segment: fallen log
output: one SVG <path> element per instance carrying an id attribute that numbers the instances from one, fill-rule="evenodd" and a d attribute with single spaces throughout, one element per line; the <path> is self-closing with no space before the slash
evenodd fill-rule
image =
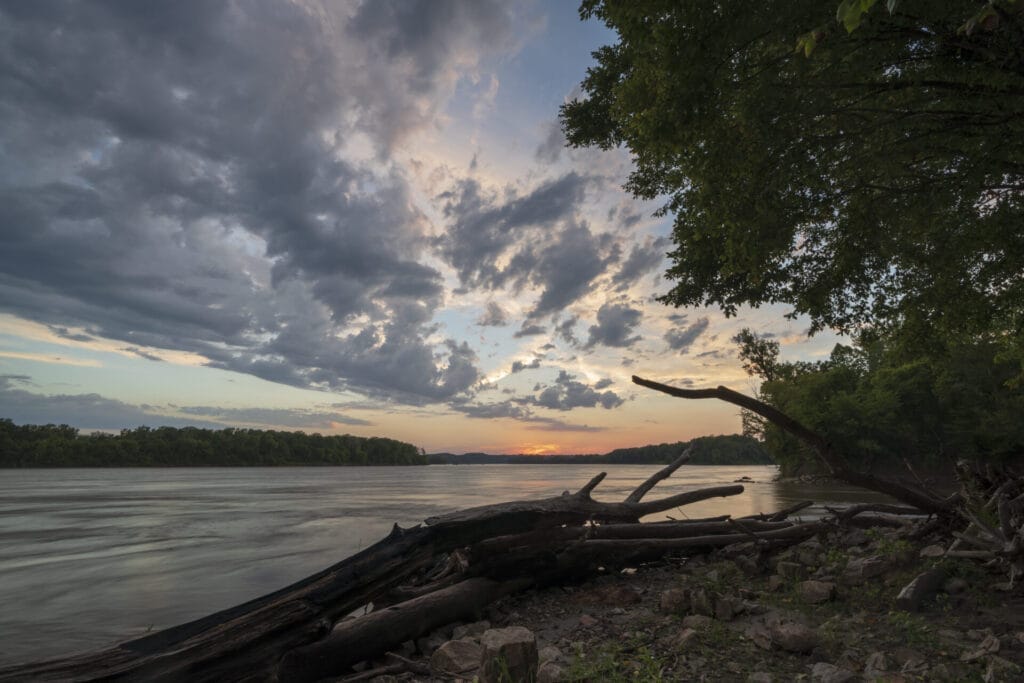
<path id="1" fill-rule="evenodd" d="M 276 592 L 221 612 L 95 653 L 0 669 L 0 681 L 89 679 L 175 681 L 239 681 L 276 680 L 278 667 L 288 653 L 319 641 L 332 632 L 333 626 L 348 614 L 379 599 L 418 576 L 425 578 L 441 557 L 494 536 L 560 528 L 565 524 L 583 525 L 595 522 L 637 522 L 640 517 L 709 498 L 735 495 L 744 491 L 741 485 L 721 486 L 687 492 L 648 502 L 640 502 L 640 498 L 666 475 L 660 470 L 621 503 L 606 503 L 593 500 L 590 494 L 606 475 L 600 473 L 575 493 L 534 501 L 519 501 L 468 509 L 429 519 L 425 525 L 404 530 L 396 526 L 387 538 L 323 571 Z M 447 576 L 414 599 L 428 600 L 432 593 L 457 588 L 462 575 L 446 566 Z M 352 628 L 372 628 L 372 621 Z M 680 459 L 669 468 L 679 467 L 684 460 Z"/>
<path id="2" fill-rule="evenodd" d="M 928 513 L 948 515 L 954 511 L 949 501 L 941 499 L 916 486 L 896 482 L 852 469 L 825 438 L 769 404 L 722 386 L 706 389 L 682 389 L 639 377 L 634 375 L 631 380 L 636 384 L 676 397 L 688 399 L 700 399 L 713 398 L 733 404 L 757 414 L 808 444 L 833 476 L 850 484 L 885 494 Z"/>

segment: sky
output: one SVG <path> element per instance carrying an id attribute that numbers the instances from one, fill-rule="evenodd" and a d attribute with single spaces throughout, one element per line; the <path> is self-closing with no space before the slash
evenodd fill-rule
<path id="1" fill-rule="evenodd" d="M 671 286 L 662 277 L 671 247 L 671 217 L 653 217 L 660 203 L 637 201 L 621 188 L 632 166 L 626 150 L 567 149 L 558 123 L 558 106 L 577 96 L 593 50 L 616 39 L 601 23 L 580 21 L 575 2 L 452 0 L 285 1 L 54 2 L 0 5 L 0 415 L 21 423 L 67 423 L 86 432 L 146 426 L 252 427 L 397 438 L 434 452 L 585 453 L 741 431 L 737 409 L 723 403 L 674 399 L 632 385 L 633 374 L 686 387 L 726 385 L 749 394 L 756 388 L 740 367 L 731 338 L 744 326 L 780 341 L 784 358 L 813 360 L 828 355 L 836 336 L 806 337 L 806 321 L 786 319 L 784 306 L 745 309 L 729 320 L 716 309 L 670 308 L 654 300 Z"/>

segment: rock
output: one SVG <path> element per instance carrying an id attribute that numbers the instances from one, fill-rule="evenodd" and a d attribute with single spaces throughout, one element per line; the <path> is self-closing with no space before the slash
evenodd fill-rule
<path id="1" fill-rule="evenodd" d="M 799 580 L 806 579 L 808 572 L 805 566 L 796 562 L 781 561 L 777 564 L 776 571 L 783 579 L 794 580 Z"/>
<path id="2" fill-rule="evenodd" d="M 786 585 L 787 581 L 781 576 L 776 574 L 769 577 L 767 586 L 769 591 L 776 592 Z"/>
<path id="3" fill-rule="evenodd" d="M 747 683 L 773 683 L 774 680 L 772 674 L 765 672 L 753 672 L 746 679 Z"/>
<path id="4" fill-rule="evenodd" d="M 945 549 L 942 545 L 934 544 L 926 546 L 920 550 L 919 557 L 924 558 L 937 558 L 945 556 Z"/>
<path id="5" fill-rule="evenodd" d="M 483 649 L 480 644 L 471 639 L 465 639 L 453 640 L 446 642 L 436 649 L 430 659 L 430 665 L 433 669 L 453 674 L 467 672 L 475 669 L 480 666 Z"/>
<path id="6" fill-rule="evenodd" d="M 966 680 L 970 680 L 972 677 L 976 679 L 976 674 L 970 666 L 956 662 L 944 662 L 931 667 L 928 672 L 928 678 L 937 683 L 960 683 Z"/>
<path id="7" fill-rule="evenodd" d="M 691 606 L 691 611 L 695 614 L 709 616 L 714 616 L 714 607 L 711 596 L 708 591 L 702 588 L 699 588 L 691 592 L 690 598 Z"/>
<path id="8" fill-rule="evenodd" d="M 943 591 L 948 594 L 953 595 L 961 594 L 967 590 L 968 586 L 967 581 L 959 577 L 951 577 L 943 585 Z"/>
<path id="9" fill-rule="evenodd" d="M 985 656 L 1000 651 L 1000 640 L 993 633 L 988 633 L 977 648 L 965 652 L 959 659 L 964 662 L 970 662 L 981 658 Z"/>
<path id="10" fill-rule="evenodd" d="M 1021 667 L 1015 663 L 996 655 L 991 655 L 988 660 L 988 664 L 982 680 L 986 683 L 994 683 L 1013 680 L 1020 680 L 1020 675 L 1022 671 Z"/>
<path id="11" fill-rule="evenodd" d="M 562 659 L 562 653 L 560 649 L 552 645 L 548 645 L 540 649 L 538 653 L 538 661 L 542 664 L 546 662 L 553 662 Z"/>
<path id="12" fill-rule="evenodd" d="M 867 544 L 871 540 L 864 530 L 858 529 L 854 529 L 845 535 L 842 541 L 842 545 L 849 546 L 858 546 Z"/>
<path id="13" fill-rule="evenodd" d="M 393 675 L 387 674 L 383 674 L 369 679 L 369 683 L 399 683 L 400 679 Z"/>
<path id="14" fill-rule="evenodd" d="M 559 683 L 566 680 L 566 676 L 563 668 L 559 665 L 552 661 L 548 661 L 541 664 L 537 670 L 536 683 Z"/>
<path id="15" fill-rule="evenodd" d="M 688 610 L 690 606 L 690 590 L 679 588 L 674 588 L 663 591 L 660 596 L 659 605 L 661 611 L 670 614 L 679 614 Z"/>
<path id="16" fill-rule="evenodd" d="M 600 588 L 594 593 L 598 603 L 604 605 L 621 607 L 635 604 L 641 602 L 641 593 L 635 589 L 628 586 L 617 586 L 613 585 Z"/>
<path id="17" fill-rule="evenodd" d="M 683 618 L 682 623 L 684 627 L 694 629 L 698 631 L 707 630 L 714 622 L 713 618 L 703 615 L 688 615 L 687 617 Z"/>
<path id="18" fill-rule="evenodd" d="M 884 676 L 888 670 L 888 661 L 884 652 L 873 652 L 867 659 L 864 668 L 864 677 L 868 679 L 873 679 L 879 677 Z"/>
<path id="19" fill-rule="evenodd" d="M 761 570 L 757 563 L 752 559 L 744 555 L 739 555 L 733 560 L 736 565 L 746 576 L 751 577 L 759 575 Z"/>
<path id="20" fill-rule="evenodd" d="M 712 583 L 717 583 L 720 579 L 720 572 L 716 569 L 710 569 L 704 576 L 705 580 Z"/>
<path id="21" fill-rule="evenodd" d="M 428 636 L 416 640 L 416 647 L 424 655 L 429 656 L 443 644 L 449 640 L 444 634 L 439 631 L 431 632 Z"/>
<path id="22" fill-rule="evenodd" d="M 684 628 L 676 637 L 671 640 L 672 647 L 676 649 L 685 649 L 697 636 L 697 631 L 692 628 Z"/>
<path id="23" fill-rule="evenodd" d="M 893 650 L 892 655 L 893 660 L 904 669 L 917 666 L 925 661 L 925 657 L 918 651 L 907 647 L 900 647 Z"/>
<path id="24" fill-rule="evenodd" d="M 584 614 L 579 617 L 579 624 L 585 628 L 590 628 L 595 626 L 600 623 L 598 619 L 588 614 Z"/>
<path id="25" fill-rule="evenodd" d="M 820 563 L 819 558 L 820 556 L 818 551 L 813 548 L 805 548 L 801 547 L 798 551 L 796 557 L 798 562 L 809 567 L 817 567 Z"/>
<path id="26" fill-rule="evenodd" d="M 528 629 L 518 626 L 499 629 L 491 629 L 482 634 L 480 641 L 483 651 L 480 662 L 480 683 L 499 683 L 499 681 L 530 681 L 536 678 L 538 667 L 538 653 L 535 635 Z"/>
<path id="27" fill-rule="evenodd" d="M 890 564 L 885 558 L 876 555 L 867 557 L 850 559 L 847 564 L 846 568 L 842 577 L 844 583 L 848 585 L 860 585 L 867 579 L 879 576 L 887 572 L 890 568 Z"/>
<path id="28" fill-rule="evenodd" d="M 787 651 L 797 653 L 807 653 L 814 649 L 818 641 L 816 633 L 805 626 L 794 622 L 784 622 L 773 625 L 770 630 L 771 641 L 780 648 Z"/>
<path id="29" fill-rule="evenodd" d="M 468 624 L 456 626 L 453 630 L 452 639 L 456 640 L 469 637 L 479 636 L 491 627 L 490 621 L 484 620 Z"/>
<path id="30" fill-rule="evenodd" d="M 816 683 L 846 683 L 857 678 L 856 674 L 850 671 L 826 662 L 820 662 L 813 665 L 811 671 L 811 680 Z"/>
<path id="31" fill-rule="evenodd" d="M 746 637 L 754 643 L 758 647 L 764 650 L 771 650 L 772 646 L 772 642 L 770 630 L 765 624 L 756 622 L 751 624 L 746 628 L 745 633 Z"/>
<path id="32" fill-rule="evenodd" d="M 721 621 L 731 621 L 734 617 L 742 611 L 742 601 L 732 596 L 725 595 L 718 597 L 715 601 L 715 618 Z"/>
<path id="33" fill-rule="evenodd" d="M 918 575 L 900 591 L 896 599 L 895 603 L 898 608 L 908 611 L 915 612 L 921 608 L 922 604 L 932 598 L 948 577 L 944 569 L 934 568 Z"/>
<path id="34" fill-rule="evenodd" d="M 798 591 L 801 598 L 805 601 L 812 604 L 818 604 L 830 601 L 834 598 L 836 591 L 836 587 L 834 583 L 825 582 L 813 580 L 802 581 L 798 586 Z"/>

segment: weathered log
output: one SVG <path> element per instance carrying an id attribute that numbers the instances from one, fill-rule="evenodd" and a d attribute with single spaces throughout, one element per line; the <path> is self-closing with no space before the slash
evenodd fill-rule
<path id="1" fill-rule="evenodd" d="M 483 578 L 472 578 L 441 590 L 352 620 L 340 622 L 328 636 L 316 643 L 293 650 L 285 655 L 278 670 L 278 678 L 283 683 L 312 681 L 338 674 L 348 667 L 448 623 L 473 619 L 485 607 L 498 598 L 520 590 L 534 583 L 532 578 L 524 578 L 501 582 Z"/>
<path id="2" fill-rule="evenodd" d="M 403 530 L 396 526 L 389 537 L 325 570 L 285 588 L 249 602 L 200 619 L 94 653 L 0 669 L 0 681 L 85 679 L 89 678 L 210 681 L 270 679 L 283 654 L 321 639 L 338 619 L 379 598 L 434 565 L 438 557 L 493 536 L 592 521 L 635 521 L 642 516 L 713 497 L 735 495 L 743 491 L 743 486 L 722 486 L 683 493 L 650 502 L 600 503 L 589 496 L 605 475 L 601 473 L 575 493 L 536 501 L 520 501 L 471 509 L 427 520 L 429 525 Z"/>
<path id="3" fill-rule="evenodd" d="M 907 485 L 853 470 L 825 438 L 772 406 L 723 386 L 709 389 L 683 389 L 634 376 L 632 382 L 679 398 L 692 399 L 714 398 L 722 400 L 760 415 L 774 424 L 810 445 L 833 476 L 856 486 L 883 493 L 926 512 L 938 514 L 951 514 L 952 509 L 947 502 L 915 486 Z"/>

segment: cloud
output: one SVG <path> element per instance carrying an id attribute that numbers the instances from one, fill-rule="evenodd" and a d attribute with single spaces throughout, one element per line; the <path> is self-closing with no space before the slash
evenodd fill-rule
<path id="1" fill-rule="evenodd" d="M 477 321 L 477 325 L 482 326 L 504 326 L 508 324 L 508 314 L 500 305 L 494 302 L 488 302 L 485 311 Z"/>
<path id="2" fill-rule="evenodd" d="M 613 285 L 620 291 L 624 291 L 641 277 L 647 273 L 658 268 L 666 260 L 665 251 L 669 243 L 668 238 L 660 237 L 656 239 L 648 237 L 643 244 L 634 244 L 629 255 L 612 279 Z"/>
<path id="3" fill-rule="evenodd" d="M 534 336 L 546 333 L 546 328 L 536 324 L 531 324 L 527 322 L 524 322 L 520 329 L 512 335 L 516 338 L 520 338 L 528 336 Z"/>
<path id="4" fill-rule="evenodd" d="M 708 329 L 710 323 L 708 317 L 702 317 L 692 324 L 681 329 L 672 329 L 667 332 L 664 337 L 670 348 L 681 353 L 686 353 L 694 342 Z M 679 323 L 685 322 L 685 316 Z"/>
<path id="5" fill-rule="evenodd" d="M 577 380 L 575 376 L 570 374 L 563 370 L 559 372 L 554 384 L 540 389 L 538 394 L 529 401 L 534 405 L 560 411 L 568 411 L 576 408 L 601 406 L 602 408 L 609 409 L 620 406 L 624 401 L 619 395 L 611 391 L 602 392 Z"/>
<path id="6" fill-rule="evenodd" d="M 639 325 L 642 318 L 642 312 L 623 304 L 604 303 L 598 311 L 597 316 L 597 323 L 589 328 L 589 336 L 584 348 L 591 348 L 599 344 L 611 347 L 629 347 L 641 339 L 640 335 L 630 336 L 633 330 Z"/>
<path id="7" fill-rule="evenodd" d="M 543 140 L 538 146 L 535 152 L 535 157 L 537 161 L 547 164 L 554 164 L 560 159 L 561 154 L 567 143 L 559 121 L 555 120 L 548 123 L 546 127 L 546 132 Z"/>
<path id="8" fill-rule="evenodd" d="M 153 412 L 142 407 L 107 398 L 95 393 L 81 394 L 39 394 L 15 387 L 10 376 L 0 377 L 0 414 L 18 424 L 66 424 L 79 429 L 113 431 L 141 426 L 168 426 L 175 427 L 194 426 L 212 428 L 225 427 L 222 423 L 205 420 L 170 417 Z"/>
<path id="9" fill-rule="evenodd" d="M 526 369 L 535 369 L 539 368 L 541 359 L 539 357 L 535 357 L 529 364 L 518 360 L 514 361 L 511 366 L 510 371 L 513 374 L 520 372 Z"/>
<path id="10" fill-rule="evenodd" d="M 484 58 L 516 50 L 521 36 L 511 9 L 501 2 L 379 2 L 358 5 L 184 2 L 156 9 L 131 3 L 58 3 L 0 8 L 0 164 L 0 235 L 0 308 L 55 328 L 75 327 L 134 348 L 174 349 L 199 354 L 212 365 L 298 386 L 353 389 L 412 403 L 446 400 L 472 388 L 479 374 L 472 349 L 443 335 L 432 320 L 445 295 L 441 272 L 426 264 L 428 220 L 416 206 L 405 173 L 386 160 L 386 153 L 413 132 L 435 120 L 462 75 L 478 72 Z M 362 163 L 346 153 L 347 144 L 368 139 L 380 158 Z M 521 219 L 544 208 L 526 201 L 514 211 Z"/>
<path id="11" fill-rule="evenodd" d="M 510 419 L 531 424 L 528 429 L 548 431 L 583 432 L 592 432 L 603 431 L 607 428 L 584 425 L 579 425 L 568 423 L 554 418 L 536 415 L 528 408 L 516 403 L 514 398 L 497 403 L 491 404 L 474 404 L 452 405 L 453 409 L 470 418 L 479 419 Z"/>
<path id="12" fill-rule="evenodd" d="M 364 426 L 374 424 L 369 421 L 335 412 L 297 409 L 263 408 L 228 408 L 212 406 L 187 406 L 178 408 L 178 411 L 186 414 L 213 418 L 220 422 L 232 424 L 249 424 L 300 429 L 330 429 L 338 424 Z"/>
<path id="13" fill-rule="evenodd" d="M 125 347 L 120 350 L 133 354 L 141 358 L 148 360 L 159 362 L 164 361 L 160 357 L 144 351 L 136 347 Z"/>

